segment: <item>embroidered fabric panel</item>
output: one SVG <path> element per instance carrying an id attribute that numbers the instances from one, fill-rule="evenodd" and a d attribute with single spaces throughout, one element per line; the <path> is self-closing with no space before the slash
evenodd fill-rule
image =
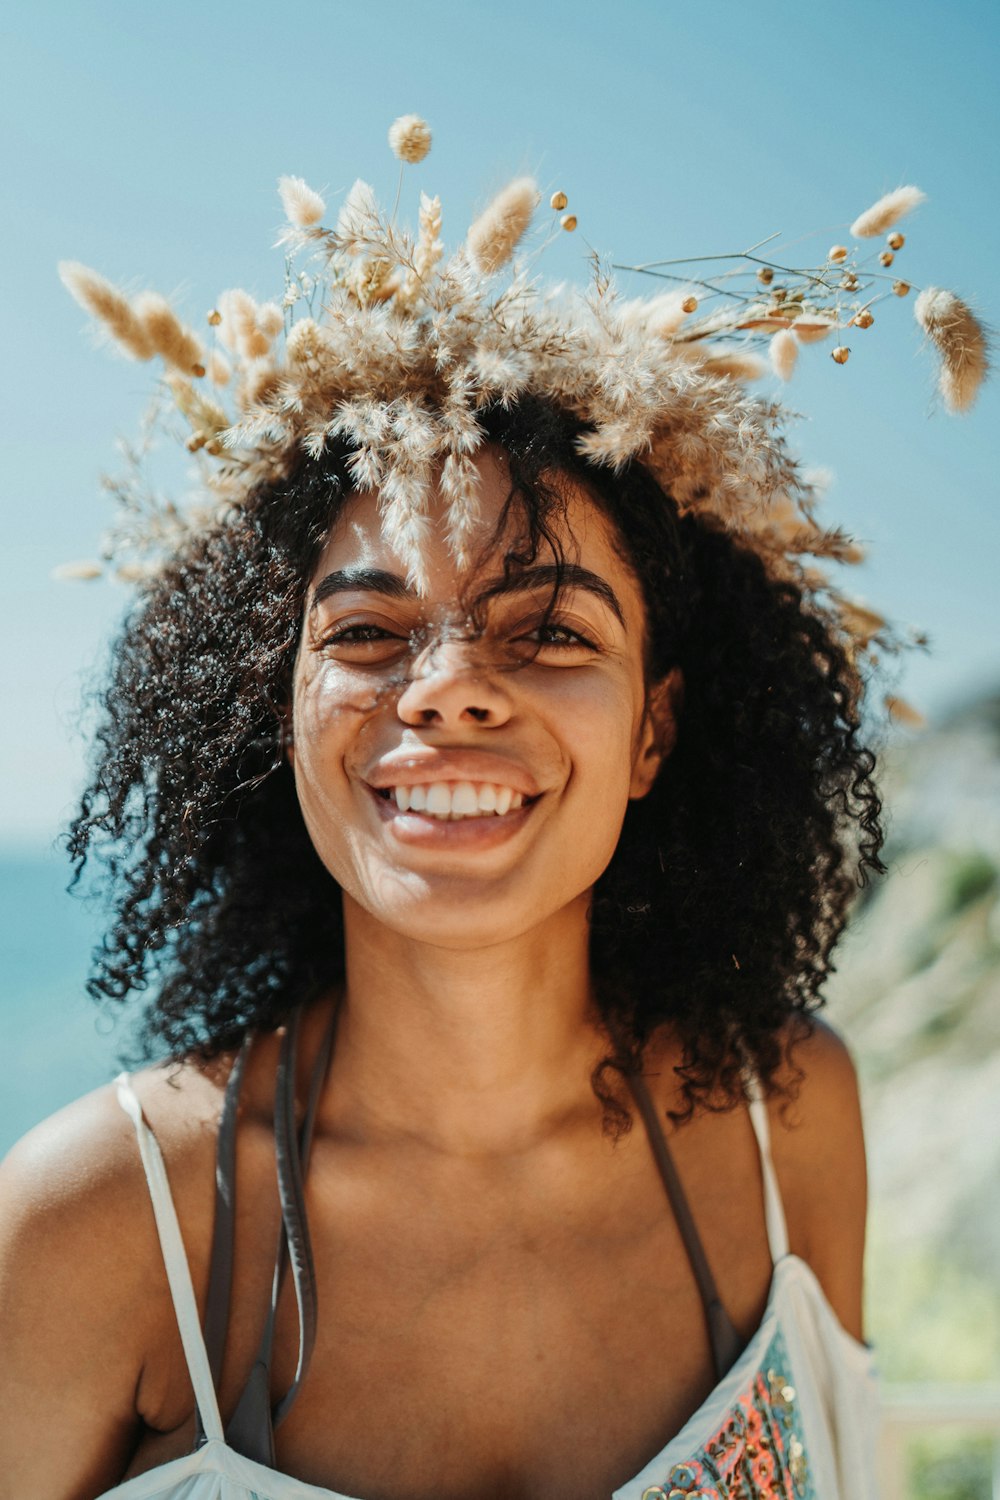
<path id="1" fill-rule="evenodd" d="M 816 1500 L 803 1440 L 803 1432 L 785 1344 L 779 1328 L 769 1344 L 762 1365 L 734 1405 L 724 1425 L 688 1460 L 674 1464 L 662 1484 L 651 1485 L 643 1493 L 642 1500 Z"/>

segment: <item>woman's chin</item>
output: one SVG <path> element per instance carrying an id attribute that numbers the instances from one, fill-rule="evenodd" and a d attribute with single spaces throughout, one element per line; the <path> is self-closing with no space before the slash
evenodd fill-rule
<path id="1" fill-rule="evenodd" d="M 467 869 L 452 876 L 439 874 L 414 878 L 411 872 L 391 871 L 392 899 L 388 901 L 385 888 L 377 895 L 371 889 L 355 898 L 345 893 L 345 923 L 348 933 L 366 928 L 381 929 L 385 943 L 401 941 L 470 955 L 514 941 L 556 920 L 564 920 L 575 907 L 579 921 L 585 924 L 590 897 L 589 890 L 553 906 L 550 900 L 532 899 L 522 890 L 515 895 L 501 889 L 502 882 L 482 882 L 471 880 Z"/>

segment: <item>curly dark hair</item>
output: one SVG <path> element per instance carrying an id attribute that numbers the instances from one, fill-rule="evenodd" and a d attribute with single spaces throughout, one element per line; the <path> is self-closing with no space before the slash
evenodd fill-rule
<path id="1" fill-rule="evenodd" d="M 512 483 L 504 518 L 517 514 L 522 538 L 504 564 L 518 567 L 545 543 L 562 559 L 554 526 L 563 502 L 552 476 L 571 475 L 606 516 L 641 587 L 647 613 L 647 682 L 679 665 L 686 684 L 677 742 L 646 799 L 630 803 L 614 856 L 594 888 L 590 962 L 611 1049 L 592 1080 L 609 1118 L 628 1121 L 604 1070 L 634 1066 L 655 1028 L 669 1021 L 683 1046 L 682 1086 L 687 1108 L 736 1102 L 747 1061 L 771 1090 L 790 1038 L 808 1032 L 853 893 L 884 865 L 874 753 L 861 742 L 859 678 L 821 607 L 793 582 L 771 578 L 757 555 L 716 525 L 679 511 L 639 462 L 617 472 L 585 463 L 574 446 L 582 426 L 545 402 L 527 400 L 481 414 L 486 435 L 508 455 Z M 294 1007 L 342 979 L 344 942 L 339 890 L 310 843 L 280 742 L 308 582 L 337 509 L 350 492 L 346 450 L 331 450 L 318 460 L 302 460 L 288 479 L 257 491 L 223 522 L 194 536 L 127 614 L 101 704 L 94 771 L 67 839 L 78 880 L 90 852 L 99 852 L 114 916 L 87 987 L 96 1000 L 124 1001 L 156 980 L 141 1032 L 145 1055 L 212 1055 L 236 1045 L 250 1028 L 274 1029 Z"/>

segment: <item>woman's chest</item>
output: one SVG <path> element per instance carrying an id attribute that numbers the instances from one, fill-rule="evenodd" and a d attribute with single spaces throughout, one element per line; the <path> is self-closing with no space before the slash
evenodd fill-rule
<path id="1" fill-rule="evenodd" d="M 555 1246 L 482 1249 L 450 1274 L 410 1279 L 404 1272 L 347 1280 L 339 1296 L 330 1284 L 322 1301 L 325 1311 L 308 1382 L 277 1442 L 282 1469 L 367 1500 L 401 1496 L 484 1500 L 606 1496 L 636 1473 L 675 1434 L 716 1383 L 703 1312 L 682 1247 L 670 1232 L 636 1230 L 634 1242 L 606 1254 L 557 1254 Z M 762 1265 L 748 1321 L 756 1321 L 766 1295 L 768 1268 Z M 286 1365 L 279 1386 L 291 1377 Z"/>
<path id="2" fill-rule="evenodd" d="M 383 1174 L 370 1163 L 356 1171 L 346 1162 L 314 1180 L 309 1214 L 317 1277 L 318 1333 L 308 1375 L 293 1412 L 277 1433 L 277 1465 L 295 1478 L 365 1500 L 435 1499 L 602 1497 L 630 1478 L 673 1436 L 715 1383 L 703 1309 L 684 1247 L 647 1154 L 633 1151 L 602 1182 L 559 1184 L 557 1173 L 528 1180 L 507 1176 Z M 756 1325 L 766 1296 L 770 1270 L 754 1187 L 722 1169 L 707 1176 L 703 1198 L 712 1265 L 736 1324 L 746 1335 Z M 267 1294 L 272 1233 L 254 1234 L 250 1186 L 246 1187 L 237 1239 L 233 1307 L 221 1392 L 223 1416 L 234 1408 L 255 1355 Z M 272 1392 L 276 1400 L 293 1379 L 297 1352 L 296 1303 L 287 1284 L 279 1304 Z M 184 1428 L 137 1455 L 134 1472 L 186 1449 Z"/>

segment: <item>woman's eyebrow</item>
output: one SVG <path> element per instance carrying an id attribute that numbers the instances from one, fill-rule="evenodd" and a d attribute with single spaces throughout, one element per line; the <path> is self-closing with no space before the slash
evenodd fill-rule
<path id="1" fill-rule="evenodd" d="M 553 564 L 538 565 L 517 571 L 488 583 L 477 596 L 477 601 L 531 591 L 540 588 L 568 587 L 591 593 L 612 611 L 624 628 L 625 622 L 624 613 L 615 592 L 605 580 L 590 570 L 579 565 L 566 563 L 558 567 Z M 358 591 L 377 593 L 387 597 L 415 602 L 419 596 L 403 577 L 383 569 L 358 566 L 332 571 L 316 585 L 309 608 L 313 609 L 326 599 L 341 592 Z"/>
<path id="2" fill-rule="evenodd" d="M 350 591 L 362 591 L 378 593 L 393 598 L 408 600 L 416 599 L 417 595 L 402 576 L 381 569 L 357 566 L 334 571 L 326 575 L 319 583 L 313 592 L 310 609 L 314 609 L 324 600 L 338 593 Z"/>
<path id="3" fill-rule="evenodd" d="M 566 563 L 559 566 L 553 564 L 539 565 L 514 572 L 487 585 L 477 597 L 485 599 L 543 588 L 552 589 L 559 586 L 577 589 L 593 594 L 613 612 L 624 628 L 625 624 L 624 613 L 615 592 L 605 580 L 590 570 L 579 565 Z"/>

